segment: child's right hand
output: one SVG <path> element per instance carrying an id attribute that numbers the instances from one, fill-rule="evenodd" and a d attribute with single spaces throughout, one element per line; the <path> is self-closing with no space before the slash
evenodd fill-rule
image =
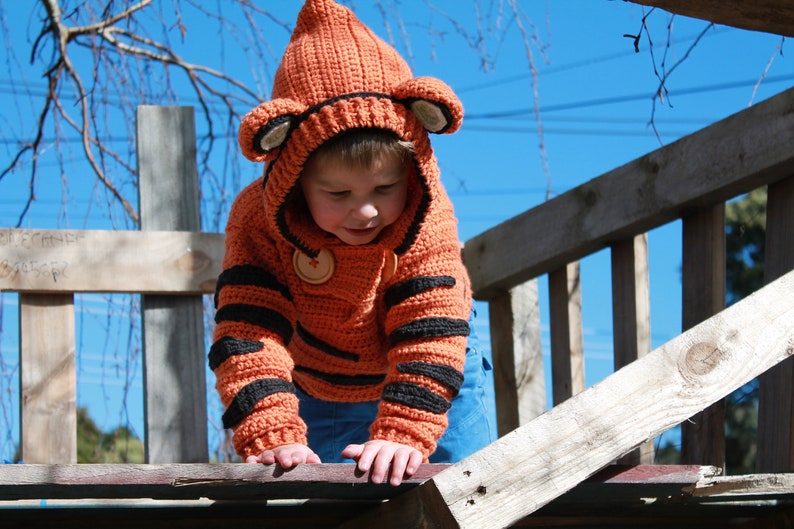
<path id="1" fill-rule="evenodd" d="M 282 468 L 287 469 L 292 468 L 303 463 L 316 464 L 321 463 L 319 456 L 312 451 L 309 447 L 301 444 L 287 444 L 275 448 L 271 450 L 266 450 L 257 456 L 251 455 L 246 458 L 246 463 L 256 463 L 271 464 L 278 463 Z"/>

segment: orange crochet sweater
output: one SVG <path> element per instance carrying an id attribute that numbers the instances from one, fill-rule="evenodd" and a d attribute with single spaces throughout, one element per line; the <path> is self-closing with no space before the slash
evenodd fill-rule
<path id="1" fill-rule="evenodd" d="M 286 443 L 306 443 L 306 424 L 300 419 L 295 387 L 320 400 L 351 402 L 379 400 L 379 412 L 370 429 L 371 439 L 391 440 L 417 448 L 428 458 L 447 426 L 446 413 L 462 382 L 471 299 L 470 284 L 462 262 L 453 208 L 442 186 L 427 132 L 455 132 L 462 119 L 462 106 L 449 88 L 435 78 L 413 78 L 405 62 L 348 11 L 331 0 L 308 0 L 300 13 L 296 29 L 274 80 L 273 99 L 252 110 L 241 123 L 239 139 L 243 153 L 253 161 L 266 161 L 264 176 L 247 187 L 234 202 L 226 230 L 226 253 L 216 292 L 216 324 L 209 360 L 224 407 L 223 425 L 234 430 L 234 447 L 243 458 Z M 297 190 L 301 170 L 311 152 L 344 129 L 376 127 L 390 130 L 413 145 L 413 164 L 406 207 L 400 218 L 382 231 L 374 242 L 360 246 L 349 246 L 316 227 Z M 319 270 L 320 280 L 305 277 Z"/>

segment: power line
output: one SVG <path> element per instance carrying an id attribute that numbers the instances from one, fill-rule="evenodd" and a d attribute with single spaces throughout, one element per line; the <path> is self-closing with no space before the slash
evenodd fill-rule
<path id="1" fill-rule="evenodd" d="M 539 112 L 551 112 L 621 103 L 640 100 L 652 101 L 655 93 L 643 93 L 641 94 L 632 94 L 550 105 L 540 107 Z M 755 86 L 760 80 L 754 79 L 698 86 L 684 89 L 667 91 L 669 97 L 675 97 L 700 93 L 721 91 L 731 89 Z M 509 110 L 469 114 L 465 117 L 469 120 L 496 119 L 534 115 L 534 110 L 530 107 Z M 767 77 L 763 81 L 769 84 L 794 80 L 794 74 Z"/>

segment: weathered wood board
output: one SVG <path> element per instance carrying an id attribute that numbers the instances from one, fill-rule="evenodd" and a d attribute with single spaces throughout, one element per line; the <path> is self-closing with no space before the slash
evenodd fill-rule
<path id="1" fill-rule="evenodd" d="M 129 292 L 173 294 L 178 295 L 212 293 L 221 267 L 224 249 L 224 234 L 165 231 L 38 230 L 32 229 L 0 229 L 0 291 L 33 292 Z"/>
<path id="2" fill-rule="evenodd" d="M 661 8 L 672 13 L 710 21 L 719 24 L 750 30 L 759 31 L 794 37 L 794 4 L 789 0 L 638 0 L 630 0 L 634 3 Z"/>

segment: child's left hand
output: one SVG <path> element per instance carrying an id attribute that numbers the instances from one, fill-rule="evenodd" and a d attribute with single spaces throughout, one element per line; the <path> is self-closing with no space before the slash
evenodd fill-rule
<path id="1" fill-rule="evenodd" d="M 409 446 L 394 442 L 379 440 L 373 440 L 362 444 L 350 444 L 341 453 L 342 457 L 349 458 L 357 461 L 357 466 L 360 471 L 365 473 L 371 471 L 371 479 L 373 483 L 384 483 L 391 466 L 390 485 L 399 486 L 402 482 L 403 477 L 410 477 L 416 472 L 423 460 L 422 452 Z"/>

